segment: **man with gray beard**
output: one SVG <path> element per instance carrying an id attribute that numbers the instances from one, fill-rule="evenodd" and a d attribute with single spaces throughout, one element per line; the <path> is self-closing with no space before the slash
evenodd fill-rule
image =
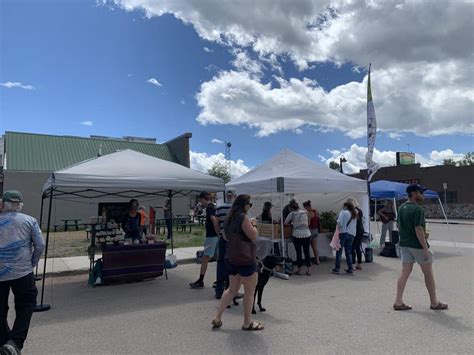
<path id="1" fill-rule="evenodd" d="M 33 273 L 33 269 L 38 263 L 45 248 L 45 244 L 41 234 L 41 231 L 36 219 L 20 212 L 23 206 L 23 195 L 18 191 L 11 190 L 4 193 L 2 199 L 2 212 L 0 216 L 0 347 L 0 355 L 15 355 L 20 353 L 26 339 L 33 311 L 36 305 L 37 290 Z M 14 296 L 16 317 L 11 330 L 8 324 L 7 317 L 9 308 L 8 303 L 10 289 Z"/>

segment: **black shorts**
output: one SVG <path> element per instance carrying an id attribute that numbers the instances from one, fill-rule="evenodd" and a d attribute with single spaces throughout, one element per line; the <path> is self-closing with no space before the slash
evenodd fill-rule
<path id="1" fill-rule="evenodd" d="M 251 276 L 253 274 L 258 271 L 257 270 L 256 263 L 254 263 L 247 265 L 240 266 L 234 265 L 227 261 L 226 263 L 226 267 L 228 274 L 233 276 L 238 275 L 245 277 Z"/>

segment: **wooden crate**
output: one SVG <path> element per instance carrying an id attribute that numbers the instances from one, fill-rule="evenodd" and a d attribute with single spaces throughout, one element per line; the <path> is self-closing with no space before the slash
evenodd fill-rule
<path id="1" fill-rule="evenodd" d="M 257 227 L 259 234 L 259 236 L 271 238 L 272 236 L 272 228 L 273 230 L 273 235 L 274 239 L 281 238 L 281 228 L 280 224 L 272 224 L 274 225 L 267 223 L 259 223 L 258 222 Z M 290 226 L 285 226 L 284 228 L 284 232 L 285 238 L 290 238 L 291 236 L 292 227 Z"/>

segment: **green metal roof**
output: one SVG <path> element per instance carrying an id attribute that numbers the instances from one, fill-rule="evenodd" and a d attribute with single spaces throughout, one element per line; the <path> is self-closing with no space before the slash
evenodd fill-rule
<path id="1" fill-rule="evenodd" d="M 21 171 L 55 171 L 80 162 L 96 157 L 101 146 L 102 155 L 113 153 L 118 150 L 131 149 L 151 156 L 170 161 L 177 162 L 173 153 L 166 144 L 141 143 L 107 139 L 88 138 L 67 136 L 59 136 L 11 132 L 5 132 L 6 170 Z"/>

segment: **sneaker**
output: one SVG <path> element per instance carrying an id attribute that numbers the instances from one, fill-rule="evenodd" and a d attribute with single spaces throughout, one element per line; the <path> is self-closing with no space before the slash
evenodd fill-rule
<path id="1" fill-rule="evenodd" d="M 197 289 L 202 288 L 204 287 L 204 283 L 203 282 L 198 280 L 198 281 L 193 282 L 195 283 L 190 283 L 189 286 L 193 289 Z"/>
<path id="2" fill-rule="evenodd" d="M 346 269 L 348 270 L 344 270 L 346 274 L 353 275 L 354 275 L 354 271 L 351 269 Z"/>
<path id="3" fill-rule="evenodd" d="M 332 269 L 332 273 L 335 274 L 340 274 L 340 270 L 338 269 Z"/>

